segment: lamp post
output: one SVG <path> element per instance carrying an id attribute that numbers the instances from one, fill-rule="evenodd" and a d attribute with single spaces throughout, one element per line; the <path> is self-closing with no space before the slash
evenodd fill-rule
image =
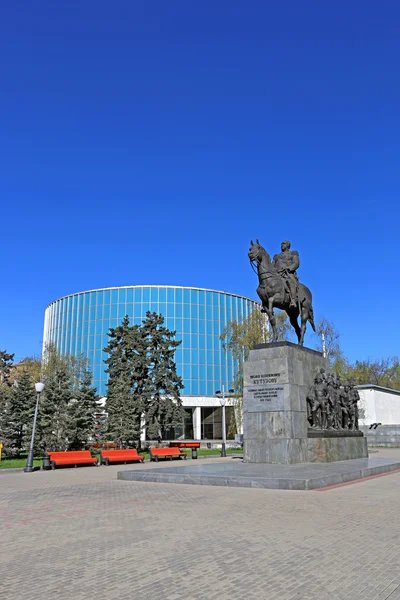
<path id="1" fill-rule="evenodd" d="M 34 417 L 33 427 L 31 439 L 30 447 L 26 464 L 24 471 L 29 473 L 33 471 L 33 463 L 34 443 L 35 431 L 37 418 L 39 398 L 40 394 L 44 388 L 44 384 L 40 382 L 35 384 L 35 388 L 37 393 L 36 403 Z"/>
<path id="2" fill-rule="evenodd" d="M 221 457 L 226 457 L 226 426 L 225 411 L 226 399 L 225 394 L 224 385 L 222 385 L 222 392 L 218 390 L 216 394 L 219 398 L 220 404 L 222 408 L 222 438 Z M 226 397 L 232 397 L 234 391 L 233 389 L 228 391 L 230 392 Z"/>

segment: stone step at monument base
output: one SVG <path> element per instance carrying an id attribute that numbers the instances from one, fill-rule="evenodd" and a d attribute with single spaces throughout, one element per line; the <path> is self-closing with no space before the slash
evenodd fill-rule
<path id="1" fill-rule="evenodd" d="M 225 462 L 201 464 L 195 465 L 145 469 L 140 468 L 118 472 L 117 476 L 118 480 L 164 483 L 259 488 L 289 490 L 311 490 L 356 480 L 380 474 L 400 471 L 400 460 L 377 458 L 369 458 L 343 461 L 331 463 L 308 463 L 288 465 L 256 464 L 251 464 L 227 458 Z"/>

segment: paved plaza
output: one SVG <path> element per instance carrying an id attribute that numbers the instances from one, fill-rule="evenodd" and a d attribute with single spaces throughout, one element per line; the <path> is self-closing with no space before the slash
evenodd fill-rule
<path id="1" fill-rule="evenodd" d="M 46 472 L 0 474 L 1 545 L 0 562 L 0 599 L 5 600 L 155 600 L 272 600 L 307 599 L 400 600 L 400 474 L 396 473 L 321 491 L 287 491 L 264 489 L 234 488 L 120 481 L 115 478 L 120 470 L 144 467 L 127 465 L 96 468 L 82 468 Z M 380 450 L 370 456 L 400 458 L 400 450 Z"/>

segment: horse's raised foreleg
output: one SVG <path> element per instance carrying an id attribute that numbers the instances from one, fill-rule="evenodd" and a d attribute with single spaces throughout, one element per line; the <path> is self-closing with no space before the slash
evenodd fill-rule
<path id="1" fill-rule="evenodd" d="M 297 335 L 299 345 L 301 342 L 301 330 L 298 324 L 298 316 L 299 314 L 297 310 L 295 312 L 291 312 L 287 313 L 289 317 L 290 322 L 292 326 L 295 330 L 296 335 Z"/>

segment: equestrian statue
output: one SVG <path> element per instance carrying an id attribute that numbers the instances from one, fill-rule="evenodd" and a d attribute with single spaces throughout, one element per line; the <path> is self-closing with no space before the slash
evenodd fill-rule
<path id="1" fill-rule="evenodd" d="M 274 312 L 274 308 L 282 309 L 286 312 L 297 336 L 299 345 L 303 346 L 307 320 L 315 332 L 314 317 L 312 303 L 312 294 L 308 287 L 298 281 L 296 272 L 300 264 L 298 251 L 291 250 L 290 242 L 286 240 L 281 243 L 281 252 L 273 257 L 272 263 L 269 255 L 256 238 L 256 243 L 250 242 L 251 246 L 248 255 L 251 263 L 258 276 L 259 282 L 257 293 L 262 303 L 262 312 L 267 314 L 272 330 L 272 342 L 276 342 L 278 334 Z M 297 324 L 299 315 L 301 319 L 301 325 Z"/>

